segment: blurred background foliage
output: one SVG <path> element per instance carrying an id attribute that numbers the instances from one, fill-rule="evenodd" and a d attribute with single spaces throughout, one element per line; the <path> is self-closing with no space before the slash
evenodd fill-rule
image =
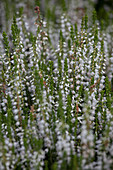
<path id="1" fill-rule="evenodd" d="M 94 4 L 96 5 L 94 6 L 97 12 L 97 15 L 99 20 L 103 19 L 104 20 L 108 23 L 108 21 L 112 22 L 110 21 L 113 17 L 113 0 L 96 0 L 98 1 Z"/>
<path id="2" fill-rule="evenodd" d="M 106 26 L 112 23 L 113 15 L 113 0 L 32 0 L 34 1 L 28 0 L 0 0 L 0 8 L 1 6 L 0 15 L 0 32 L 4 31 L 2 30 L 8 31 L 10 27 L 10 22 L 13 17 L 13 16 L 19 9 L 21 6 L 24 10 L 24 14 L 25 13 L 28 19 L 33 20 L 34 14 L 34 7 L 38 5 L 40 8 L 42 17 L 46 19 L 48 21 L 55 23 L 59 22 L 58 21 L 59 16 L 64 12 L 66 12 L 70 16 L 74 23 L 75 22 L 76 22 L 78 17 L 79 18 L 82 17 L 86 11 L 89 14 L 87 15 L 91 15 L 91 11 L 95 8 L 97 12 L 97 16 L 99 20 L 104 20 Z"/>

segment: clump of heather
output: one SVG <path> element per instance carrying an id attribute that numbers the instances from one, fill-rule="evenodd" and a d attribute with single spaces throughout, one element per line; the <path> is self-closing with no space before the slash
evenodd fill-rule
<path id="1" fill-rule="evenodd" d="M 111 47 L 107 37 L 112 34 L 107 35 L 97 20 L 95 11 L 93 12 L 92 21 L 89 22 L 87 15 L 84 15 L 79 26 L 76 24 L 71 23 L 71 21 L 65 14 L 61 16 L 59 28 L 57 33 L 58 37 L 58 41 L 53 43 L 54 39 L 47 27 L 47 22 L 41 19 L 39 7 L 35 7 L 35 12 L 37 16 L 35 23 L 33 27 L 34 32 L 32 32 L 28 22 L 24 16 L 19 13 L 13 17 L 11 32 L 12 43 L 9 45 L 9 39 L 5 31 L 2 33 L 4 49 L 0 54 L 0 62 L 1 66 L 0 73 L 0 143 L 0 166 L 1 170 L 18 169 L 40 169 L 38 170 L 47 169 L 53 170 L 68 169 L 87 169 L 113 169 L 113 81 L 113 72 L 109 74 L 109 68 L 111 68 L 112 62 Z"/>

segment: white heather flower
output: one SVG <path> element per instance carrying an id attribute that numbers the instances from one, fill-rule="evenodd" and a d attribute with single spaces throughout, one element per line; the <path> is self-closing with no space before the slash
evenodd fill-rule
<path id="1" fill-rule="evenodd" d="M 73 96 L 75 93 L 75 91 L 73 89 L 72 92 Z"/>
<path id="2" fill-rule="evenodd" d="M 63 85 L 60 85 L 60 88 L 63 89 Z"/>
<path id="3" fill-rule="evenodd" d="M 76 90 L 79 90 L 80 86 L 78 86 L 77 85 Z"/>
<path id="4" fill-rule="evenodd" d="M 74 55 L 74 52 L 73 51 L 69 51 L 70 56 L 71 55 Z"/>
<path id="5" fill-rule="evenodd" d="M 3 102 L 6 103 L 7 103 L 7 99 L 3 99 Z"/>
<path id="6" fill-rule="evenodd" d="M 15 114 L 19 113 L 18 112 L 18 109 L 14 109 L 13 112 Z"/>
<path id="7" fill-rule="evenodd" d="M 75 123 L 75 118 L 74 118 L 70 121 L 73 123 Z"/>
<path id="8" fill-rule="evenodd" d="M 75 85 L 71 84 L 71 88 L 75 87 L 73 86 Z"/>
<path id="9" fill-rule="evenodd" d="M 16 126 L 19 126 L 20 124 L 20 122 L 18 120 L 16 123 Z"/>
<path id="10" fill-rule="evenodd" d="M 80 81 L 78 80 L 77 79 L 76 84 L 80 84 Z"/>
<path id="11" fill-rule="evenodd" d="M 73 82 L 73 78 L 70 78 L 70 82 Z"/>
<path id="12" fill-rule="evenodd" d="M 15 115 L 14 118 L 17 122 L 18 119 L 18 115 Z"/>
<path id="13" fill-rule="evenodd" d="M 71 73 L 72 71 L 72 69 L 69 69 L 68 72 Z"/>

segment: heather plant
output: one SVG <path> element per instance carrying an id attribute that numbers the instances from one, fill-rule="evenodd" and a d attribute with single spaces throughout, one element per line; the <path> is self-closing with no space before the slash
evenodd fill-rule
<path id="1" fill-rule="evenodd" d="M 4 53 L 0 55 L 0 61 L 2 69 L 0 79 L 0 151 L 0 166 L 1 170 L 18 169 L 48 169 L 52 170 L 63 169 L 70 169 L 74 170 L 81 169 L 109 169 L 113 169 L 113 94 L 111 81 L 113 77 L 108 71 L 111 65 L 112 57 L 110 49 L 110 43 L 107 37 L 108 35 L 102 26 L 98 23 L 95 10 L 92 15 L 92 22 L 88 20 L 87 14 L 82 17 L 81 24 L 73 24 L 68 16 L 64 13 L 61 17 L 57 33 L 58 39 L 54 46 L 52 42 L 54 41 L 53 37 L 48 29 L 47 22 L 43 20 L 40 14 L 40 7 L 35 7 L 36 19 L 32 31 L 24 15 L 21 15 L 22 11 L 13 18 L 11 29 L 12 46 L 9 45 L 9 41 L 6 32 L 3 32 Z"/>

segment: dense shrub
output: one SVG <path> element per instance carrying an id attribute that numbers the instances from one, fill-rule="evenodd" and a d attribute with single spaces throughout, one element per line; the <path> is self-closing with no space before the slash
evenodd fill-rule
<path id="1" fill-rule="evenodd" d="M 112 73 L 111 65 L 112 59 L 111 36 L 110 32 L 103 31 L 103 26 L 98 23 L 95 11 L 93 12 L 92 21 L 88 22 L 88 18 L 87 15 L 83 16 L 80 27 L 80 29 L 77 24 L 73 25 L 66 14 L 62 15 L 56 36 L 57 41 L 54 42 L 53 32 L 48 31 L 47 23 L 41 19 L 39 6 L 34 9 L 37 15 L 37 17 L 33 31 L 28 27 L 31 27 L 24 16 L 18 13 L 16 17 L 14 16 L 11 28 L 11 34 L 12 44 L 8 39 L 7 34 L 3 32 L 4 53 L 0 57 L 1 68 L 2 66 L 0 81 L 0 139 L 0 170 L 8 169 L 34 169 L 46 169 L 53 170 L 60 169 L 64 170 L 68 169 L 72 170 L 83 169 L 96 169 L 113 169 L 113 108 Z"/>

